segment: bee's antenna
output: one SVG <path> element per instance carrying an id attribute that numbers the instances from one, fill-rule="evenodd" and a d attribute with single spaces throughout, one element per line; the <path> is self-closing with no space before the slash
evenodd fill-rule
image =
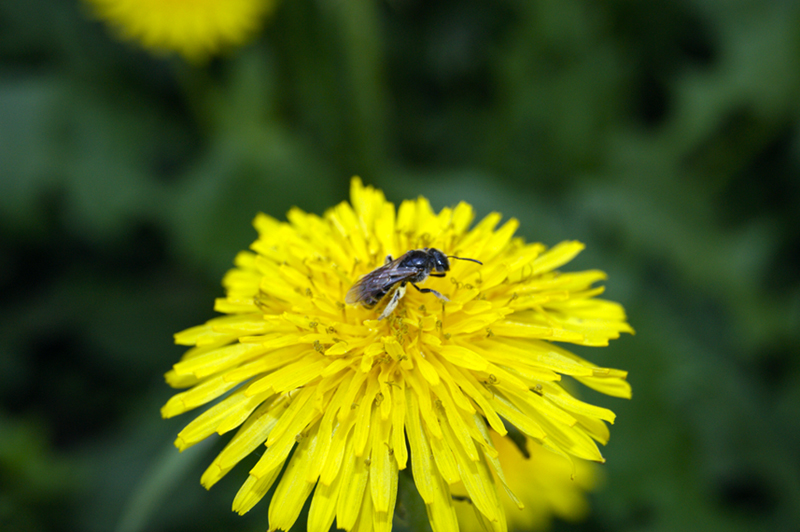
<path id="1" fill-rule="evenodd" d="M 446 256 L 449 258 L 460 260 L 470 261 L 483 265 L 483 263 L 475 259 L 469 258 L 465 258 L 454 256 Z"/>

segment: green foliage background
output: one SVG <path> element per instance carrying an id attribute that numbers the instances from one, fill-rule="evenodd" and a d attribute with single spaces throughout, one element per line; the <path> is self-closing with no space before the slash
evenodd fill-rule
<path id="1" fill-rule="evenodd" d="M 623 303 L 638 334 L 581 354 L 602 365 L 629 369 L 633 401 L 585 395 L 619 414 L 605 453 L 604 488 L 592 496 L 593 515 L 582 525 L 555 524 L 559 530 L 796 530 L 800 519 L 800 127 L 800 2 L 745 0 L 564 1 L 286 0 L 254 43 L 204 66 L 190 66 L 175 58 L 154 58 L 130 44 L 120 43 L 75 0 L 0 3 L 0 529 L 5 530 L 168 531 L 267 530 L 266 502 L 242 518 L 228 510 L 249 465 L 242 464 L 208 494 L 198 480 L 219 441 L 178 454 L 170 443 L 191 415 L 163 422 L 157 410 L 172 393 L 161 377 L 183 350 L 170 344 L 172 333 L 210 318 L 223 272 L 256 235 L 249 223 L 259 210 L 280 218 L 293 205 L 318 213 L 346 198 L 351 174 L 382 188 L 394 202 L 424 194 L 439 208 L 466 199 L 483 215 L 493 210 L 521 219 L 521 235 L 551 245 L 565 239 L 581 239 L 588 248 L 570 267 L 608 271 L 608 297 Z"/>

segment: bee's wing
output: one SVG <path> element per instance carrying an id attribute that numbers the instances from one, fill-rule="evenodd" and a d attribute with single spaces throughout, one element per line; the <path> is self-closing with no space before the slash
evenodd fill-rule
<path id="1" fill-rule="evenodd" d="M 419 271 L 415 268 L 399 268 L 394 265 L 401 259 L 396 260 L 374 270 L 364 276 L 351 287 L 348 291 L 345 298 L 346 303 L 352 305 L 359 303 L 374 304 L 381 298 L 377 295 L 383 296 L 394 285 L 412 277 Z"/>

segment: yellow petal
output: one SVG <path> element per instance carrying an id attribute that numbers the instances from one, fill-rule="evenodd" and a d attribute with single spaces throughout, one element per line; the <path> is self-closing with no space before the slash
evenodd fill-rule
<path id="1" fill-rule="evenodd" d="M 306 470 L 309 466 L 308 457 L 309 446 L 316 435 L 303 439 L 299 444 L 294 454 L 288 464 L 275 491 L 269 507 L 269 516 L 270 530 L 289 530 L 297 519 L 308 496 L 314 487 L 314 483 L 306 481 Z"/>
<path id="2" fill-rule="evenodd" d="M 353 527 L 362 505 L 369 472 L 369 468 L 364 457 L 356 456 L 354 452 L 354 442 L 355 438 L 351 436 L 348 440 L 345 452 L 345 457 L 342 471 L 343 483 L 337 503 L 337 527 L 347 530 Z"/>

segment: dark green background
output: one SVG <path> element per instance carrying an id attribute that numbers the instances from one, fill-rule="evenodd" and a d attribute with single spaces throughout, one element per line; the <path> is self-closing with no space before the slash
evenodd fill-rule
<path id="1" fill-rule="evenodd" d="M 619 414 L 606 453 L 604 489 L 591 497 L 593 515 L 582 525 L 555 524 L 559 530 L 610 531 L 659 530 L 797 530 L 800 522 L 800 332 L 800 2 L 788 1 L 285 0 L 254 43 L 200 67 L 150 56 L 133 45 L 120 43 L 75 0 L 0 2 L 0 517 L 1 530 L 266 531 L 267 503 L 240 518 L 229 507 L 254 458 L 241 465 L 208 494 L 198 480 L 220 441 L 178 454 L 170 442 L 192 415 L 163 422 L 157 410 L 172 393 L 161 376 L 182 353 L 170 335 L 214 316 L 211 305 L 235 253 L 256 238 L 250 222 L 258 210 L 281 218 L 292 205 L 318 213 L 346 198 L 351 174 L 384 189 L 392 201 L 427 195 L 437 209 L 466 199 L 483 215 L 493 210 L 521 219 L 520 235 L 549 244 L 579 238 L 588 248 L 568 268 L 608 271 L 608 297 L 624 304 L 638 335 L 613 342 L 609 348 L 576 350 L 598 364 L 628 369 L 635 394 L 631 401 L 584 394 Z"/>

